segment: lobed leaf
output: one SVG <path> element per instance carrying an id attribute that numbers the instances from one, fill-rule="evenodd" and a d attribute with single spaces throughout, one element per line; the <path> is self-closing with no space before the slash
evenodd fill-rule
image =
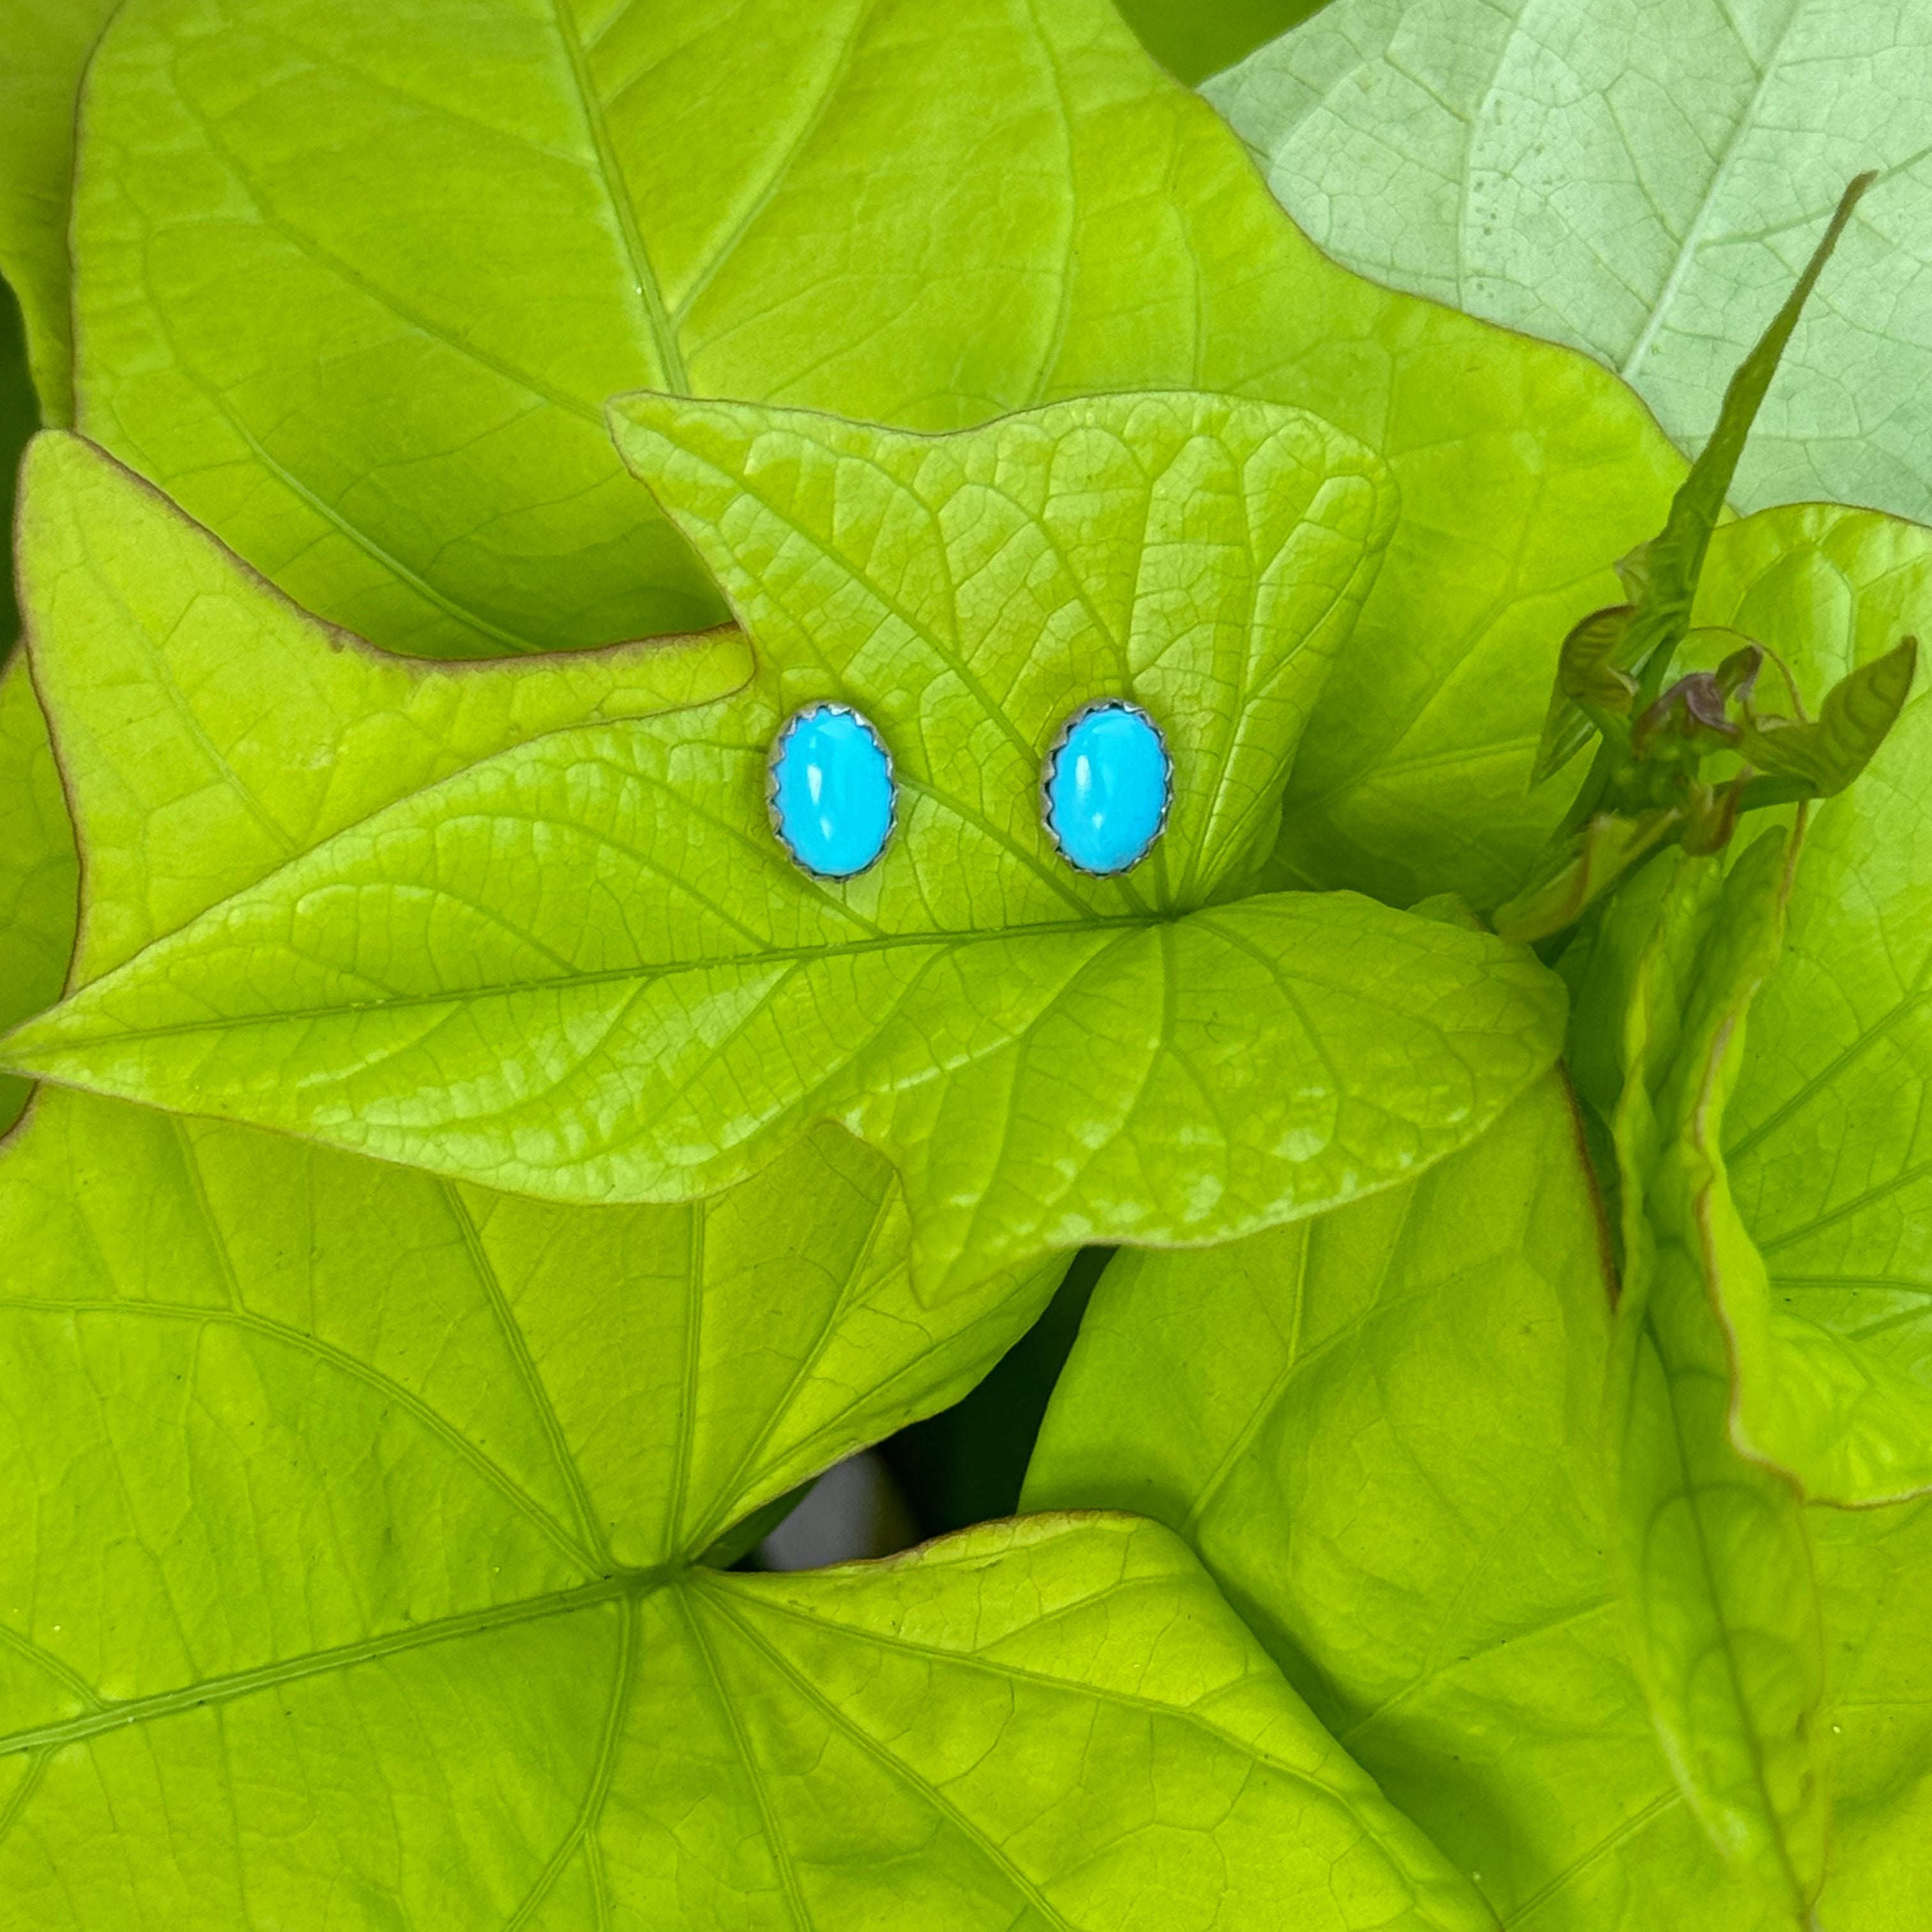
<path id="1" fill-rule="evenodd" d="M 570 724 L 630 718 L 716 699 L 745 683 L 752 664 L 743 638 L 730 632 L 489 668 L 428 665 L 380 652 L 299 611 L 151 488 L 80 436 L 52 432 L 36 439 L 26 462 L 18 542 L 36 675 L 57 722 L 59 752 L 88 854 L 88 899 L 75 969 L 77 984 L 92 980 L 310 846 L 482 758 Z"/>
<path id="2" fill-rule="evenodd" d="M 836 1120 L 899 1164 L 913 1214 L 915 1274 L 933 1294 L 1090 1240 L 1208 1241 L 1404 1178 L 1475 1135 L 1554 1055 L 1562 992 L 1534 961 L 1481 933 L 1398 914 L 1352 896 L 1279 895 L 1209 905 L 1264 836 L 1303 718 L 1354 611 L 1385 524 L 1374 460 L 1324 424 L 1262 404 L 1184 395 L 1072 404 L 938 440 L 736 405 L 635 405 L 666 452 L 655 480 L 754 626 L 763 669 L 746 697 L 706 710 L 553 732 L 434 783 L 287 860 L 11 1036 L 12 1064 L 92 1089 L 253 1122 L 560 1200 L 684 1200 L 736 1183 L 822 1120 Z M 766 753 L 786 710 L 806 696 L 835 694 L 872 716 L 898 760 L 904 827 L 880 866 L 839 885 L 790 866 L 766 823 Z M 1141 701 L 1166 728 L 1178 766 L 1171 827 L 1143 872 L 1094 880 L 1058 860 L 1038 818 L 1038 763 L 1065 716 L 1094 697 Z M 36 652 L 75 648 L 58 623 Z"/>
<path id="3" fill-rule="evenodd" d="M 13 1477 L 0 1503 L 0 1880 L 15 1922 L 36 1930 L 308 1918 L 319 1895 L 345 1929 L 601 1924 L 618 1928 L 1051 1924 L 1109 1932 L 1149 1900 L 1214 1906 L 1228 1927 L 1478 1928 L 1484 1918 L 1453 1872 L 1320 1730 L 1181 1547 L 1151 1526 L 1105 1517 L 1001 1524 L 885 1564 L 812 1577 L 753 1577 L 692 1566 L 720 1525 L 970 1382 L 1045 1301 L 1052 1273 L 934 1314 L 910 1297 L 898 1191 L 885 1163 L 830 1130 L 798 1146 L 748 1188 L 693 1208 L 559 1209 L 237 1130 L 50 1091 L 1 1153 L 0 1442 Z"/>
<path id="4" fill-rule="evenodd" d="M 1558 1932 L 1790 1932 L 1794 1922 L 1725 1869 L 1674 1784 L 1629 1663 L 1604 1556 L 1606 1534 L 1598 1423 L 1612 1314 L 1589 1175 L 1558 1087 L 1526 1095 L 1486 1136 L 1406 1190 L 1209 1251 L 1119 1255 L 1102 1277 L 1028 1474 L 1028 1507 L 1120 1507 L 1148 1512 L 1186 1536 L 1328 1727 L 1478 1885 L 1504 1924 Z M 1902 1927 L 1925 1884 L 1927 1564 L 1932 1562 L 1932 1508 L 1807 1514 L 1832 1648 L 1829 1742 L 1837 1801 L 1822 1924 Z"/>
<path id="5" fill-rule="evenodd" d="M 1285 818 L 1276 883 L 1365 889 L 1397 904 L 1454 888 L 1486 908 L 1508 897 L 1562 806 L 1522 793 L 1544 695 L 1543 644 L 1615 591 L 1604 562 L 1655 528 L 1680 466 L 1627 389 L 1577 358 L 1376 287 L 1331 266 L 1286 220 L 1210 109 L 1160 74 L 1105 0 L 964 0 L 940 14 L 910 0 L 603 8 L 509 0 L 253 0 L 244 12 L 196 0 L 128 0 L 92 71 L 75 238 L 82 424 L 310 608 L 386 646 L 446 656 L 593 643 L 715 618 L 716 597 L 601 434 L 604 398 L 640 385 L 741 395 L 941 430 L 1060 397 L 1170 384 L 1310 406 L 1388 454 L 1406 508 Z"/>

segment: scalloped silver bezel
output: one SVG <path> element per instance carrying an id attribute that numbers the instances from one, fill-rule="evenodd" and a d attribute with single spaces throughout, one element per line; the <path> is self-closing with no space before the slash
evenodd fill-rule
<path id="1" fill-rule="evenodd" d="M 1172 809 L 1174 783 L 1174 763 L 1171 746 L 1157 721 L 1142 706 L 1125 698 L 1108 698 L 1089 701 L 1066 717 L 1048 748 L 1042 764 L 1039 789 L 1042 823 L 1057 854 L 1072 869 L 1092 878 L 1119 878 L 1146 861 L 1164 834 Z M 1154 830 L 1140 852 L 1126 865 L 1102 872 L 1082 864 L 1070 854 L 1061 842 L 1054 823 L 1051 793 L 1060 758 L 1076 728 L 1090 716 L 1109 710 L 1124 711 L 1139 716 L 1154 734 L 1164 760 L 1164 790 L 1160 812 Z"/>
<path id="2" fill-rule="evenodd" d="M 766 815 L 775 838 L 794 867 L 810 878 L 836 884 L 862 877 L 880 863 L 897 831 L 898 788 L 894 763 L 890 747 L 873 721 L 852 706 L 836 700 L 815 700 L 800 706 L 786 718 L 773 737 L 766 758 Z M 785 832 L 778 807 L 778 767 L 788 736 L 802 721 L 828 712 L 850 717 L 866 730 L 884 758 L 889 792 L 889 816 L 885 835 L 875 855 L 863 866 L 850 872 L 824 872 L 811 866 L 800 855 Z"/>

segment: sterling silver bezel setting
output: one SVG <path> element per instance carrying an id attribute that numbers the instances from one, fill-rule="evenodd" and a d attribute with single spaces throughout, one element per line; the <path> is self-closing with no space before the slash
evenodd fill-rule
<path id="1" fill-rule="evenodd" d="M 1039 790 L 1042 824 L 1058 856 L 1072 869 L 1089 878 L 1120 878 L 1146 862 L 1164 835 L 1172 810 L 1174 788 L 1174 761 L 1170 742 L 1156 718 L 1143 706 L 1125 698 L 1110 697 L 1091 700 L 1076 710 L 1062 722 L 1042 760 Z M 1054 823 L 1051 790 L 1061 755 L 1076 728 L 1090 716 L 1107 711 L 1123 711 L 1138 716 L 1152 730 L 1162 754 L 1164 772 L 1163 796 L 1156 824 L 1138 854 L 1126 864 L 1102 872 L 1082 863 L 1066 850 Z"/>
<path id="2" fill-rule="evenodd" d="M 873 721 L 855 706 L 838 700 L 820 699 L 807 701 L 787 716 L 774 735 L 767 753 L 766 795 L 767 818 L 775 838 L 794 866 L 807 876 L 824 883 L 838 884 L 861 878 L 878 866 L 890 847 L 898 830 L 898 792 L 895 764 L 890 747 Z M 828 712 L 850 717 L 867 733 L 884 758 L 890 810 L 886 830 L 877 853 L 864 866 L 848 872 L 824 872 L 812 866 L 800 854 L 785 832 L 778 806 L 778 766 L 789 736 L 802 721 Z"/>

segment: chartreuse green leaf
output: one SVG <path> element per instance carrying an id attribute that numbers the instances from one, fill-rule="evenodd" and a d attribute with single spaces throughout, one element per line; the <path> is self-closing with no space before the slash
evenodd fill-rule
<path id="1" fill-rule="evenodd" d="M 1212 1897 L 1232 1924 L 1477 1925 L 1451 1875 L 1312 1722 L 1180 1549 L 1145 1525 L 1042 1520 L 826 1580 L 730 1578 L 690 1565 L 723 1525 L 876 1432 L 953 1396 L 1021 1329 L 1051 1283 L 935 1318 L 910 1300 L 891 1171 L 835 1132 L 802 1143 L 752 1185 L 696 1209 L 561 1210 L 227 1128 L 53 1093 L 0 1165 L 0 1219 L 15 1265 L 0 1296 L 0 1352 L 32 1408 L 9 1410 L 6 1601 L 8 1823 L 0 1879 L 36 1929 L 290 1912 L 326 1886 L 351 1925 L 538 1924 L 1006 1924 L 1017 1909 L 1100 1931 L 1161 1872 L 1184 1900 Z M 1144 1814 L 1150 1752 L 1160 1757 L 1161 1816 Z"/>
<path id="2" fill-rule="evenodd" d="M 306 1920 L 320 1896 L 344 1928 L 1000 1925 L 1022 1914 L 1103 1932 L 1162 1886 L 1239 1925 L 1478 1928 L 1481 1915 L 1454 1874 L 1315 1724 L 1182 1548 L 1146 1524 L 1042 1519 L 825 1580 L 728 1576 L 700 1562 L 739 1523 L 849 1451 L 961 1395 L 1044 1305 L 1059 1264 L 995 1278 L 932 1310 L 911 1289 L 905 1202 L 890 1166 L 832 1127 L 803 1137 L 747 1185 L 691 1206 L 563 1208 L 243 1129 L 49 1088 L 0 1155 L 0 1450 L 13 1474 L 0 1507 L 0 1876 L 14 1920 L 40 1929 Z M 227 883 L 249 840 L 380 802 L 331 796 L 356 744 L 382 758 L 391 784 L 578 712 L 634 709 L 742 674 L 740 643 L 447 670 L 395 666 L 303 619 L 110 463 L 69 437 L 37 451 L 28 491 L 38 664 L 87 649 L 53 707 L 81 791 L 96 964 Z M 96 893 L 143 885 L 114 846 L 146 834 L 168 893 L 98 922 Z M 326 700 L 343 706 L 340 729 L 296 759 L 289 738 Z M 237 664 L 262 667 L 289 716 L 272 717 Z"/>
<path id="3" fill-rule="evenodd" d="M 1120 14 L 1154 55 L 1174 76 L 1192 86 L 1231 64 L 1319 10 L 1326 0 L 1119 0 Z"/>
<path id="4" fill-rule="evenodd" d="M 1907 1929 L 1932 1891 L 1932 1796 L 1923 1772 L 1932 1748 L 1932 1645 L 1927 1606 L 1932 1603 L 1932 1508 L 1920 1504 L 1868 1512 L 1817 1508 L 1808 1512 L 1830 1642 L 1835 1792 L 1831 1876 L 1821 1916 L 1826 1925 Z"/>
<path id="5" fill-rule="evenodd" d="M 1263 160 L 1271 186 L 1316 241 L 1354 268 L 1511 326 L 1586 350 L 1634 385 L 1687 452 L 1702 444 L 1727 379 L 1755 333 L 1768 292 L 1788 286 L 1844 181 L 1869 167 L 1883 177 L 1847 239 L 1834 286 L 1792 347 L 1774 407 L 1742 464 L 1736 498 L 1747 508 L 1797 498 L 1846 499 L 1923 518 L 1932 512 L 1922 395 L 1932 358 L 1932 326 L 1921 295 L 1932 218 L 1932 45 L 1916 13 L 1890 0 L 1790 0 L 1742 8 L 1716 0 L 1502 0 L 1476 8 L 1450 0 L 1339 0 L 1319 17 L 1216 81 L 1209 94 Z"/>
<path id="6" fill-rule="evenodd" d="M 316 842 L 481 758 L 566 726 L 634 718 L 674 706 L 704 704 L 742 685 L 751 670 L 744 640 L 731 630 L 514 666 L 434 666 L 380 653 L 298 610 L 152 490 L 81 437 L 51 432 L 36 440 L 26 465 L 18 542 L 37 680 L 51 712 L 88 859 L 89 898 L 75 970 L 84 984 Z"/>
<path id="7" fill-rule="evenodd" d="M 1179 1543 L 1155 1526 L 1104 1516 L 1002 1523 L 886 1564 L 802 1578 L 730 1575 L 692 1562 L 724 1526 L 866 1438 L 957 1394 L 1039 1308 L 1052 1280 L 935 1316 L 911 1297 L 892 1171 L 833 1130 L 797 1145 L 752 1184 L 695 1208 L 559 1209 L 238 1130 L 50 1091 L 0 1158 L 2 1446 L 10 1474 L 0 1508 L 0 1886 L 22 1930 L 311 1922 L 320 1898 L 344 1928 L 572 1928 L 1118 1927 L 1150 1906 L 1233 1928 L 1479 1929 L 1485 1917 L 1454 1873 L 1322 1731 Z"/>
<path id="8" fill-rule="evenodd" d="M 24 652 L 16 650 L 0 668 L 0 1024 L 10 1023 L 56 1001 L 63 989 L 72 945 L 77 904 L 78 880 L 73 832 Z M 15 1076 L 0 1074 L 0 1132 L 14 1122 L 27 1099 L 28 1084 Z"/>
<path id="9" fill-rule="evenodd" d="M 1847 1504 L 1893 1499 L 1932 1486 L 1932 1156 L 1922 1106 L 1932 1053 L 1924 994 L 1932 976 L 1932 922 L 1925 884 L 1932 874 L 1932 708 L 1913 701 L 1859 783 L 1814 808 L 1792 896 L 1786 954 L 1757 1000 L 1723 1135 L 1730 1188 L 1756 1251 L 1736 1250 L 1711 1286 L 1729 1330 L 1738 1378 L 1735 1431 L 1752 1450 L 1792 1471 L 1811 1495 Z M 1706 573 L 1698 615 L 1762 639 L 1811 692 L 1886 662 L 1895 639 L 1932 612 L 1932 533 L 1870 512 L 1814 506 L 1763 513 L 1720 533 Z"/>
<path id="10" fill-rule="evenodd" d="M 8 131 L 0 163 L 0 270 L 20 300 L 42 418 L 52 424 L 70 422 L 73 405 L 68 219 L 75 160 L 79 98 L 83 73 L 96 42 L 121 0 L 6 0 L 0 8 L 0 38 L 8 52 L 0 67 L 0 122 Z"/>
<path id="11" fill-rule="evenodd" d="M 1486 1136 L 1408 1189 L 1214 1250 L 1118 1256 L 1102 1278 L 1042 1435 L 1024 1497 L 1028 1507 L 1114 1507 L 1147 1511 L 1185 1534 L 1324 1723 L 1480 1888 L 1504 1924 L 1539 1932 L 1787 1932 L 1794 1922 L 1726 1869 L 1673 1783 L 1630 1664 L 1607 1570 L 1598 1420 L 1611 1315 L 1589 1180 L 1559 1089 L 1528 1095 Z M 1928 1883 L 1925 1762 L 1932 1616 L 1932 1508 L 1808 1514 L 1833 1646 L 1830 1738 L 1837 1803 L 1822 1924 L 1904 1930 Z"/>
<path id="12" fill-rule="evenodd" d="M 1667 1755 L 1697 1816 L 1740 1874 L 1793 1920 L 1804 1923 L 1824 1882 L 1829 1808 L 1823 1628 L 1803 1514 L 1790 1480 L 1741 1455 L 1731 1439 L 1732 1376 L 1724 1332 L 1706 1286 L 1712 1277 L 1750 1265 L 1754 1252 L 1731 1200 L 1720 1150 L 1725 1101 L 1736 1077 L 1750 1003 L 1778 958 L 1790 879 L 1786 834 L 1763 835 L 1726 873 L 1718 860 L 1674 855 L 1659 861 L 1664 886 L 1611 908 L 1610 920 L 1648 922 L 1627 984 L 1622 1093 L 1613 1114 L 1624 1260 L 1606 1403 L 1613 1494 L 1610 1541 L 1636 1664 Z M 1618 947 L 1602 946 L 1600 970 L 1622 961 Z"/>
<path id="13" fill-rule="evenodd" d="M 908 1186 L 916 1279 L 934 1294 L 1088 1240 L 1204 1242 L 1286 1219 L 1402 1179 L 1468 1140 L 1551 1062 L 1562 1027 L 1562 988 L 1532 958 L 1482 933 L 1396 913 L 1351 895 L 1278 894 L 1219 904 L 1266 837 L 1295 740 L 1371 571 L 1389 508 L 1375 460 L 1324 424 L 1279 407 L 1186 394 L 1066 404 L 940 440 L 740 405 L 633 400 L 622 417 L 631 452 L 723 580 L 752 632 L 761 671 L 742 699 L 670 717 L 556 731 L 428 786 L 260 875 L 10 1040 L 16 1067 L 174 1108 L 239 1118 L 556 1199 L 687 1199 L 741 1180 L 820 1120 L 837 1120 L 898 1163 Z M 766 755 L 786 711 L 806 698 L 838 698 L 870 718 L 896 762 L 900 829 L 877 867 L 837 884 L 792 865 L 766 821 Z M 1172 813 L 1153 857 L 1120 878 L 1088 878 L 1057 857 L 1039 814 L 1040 760 L 1070 713 L 1109 696 L 1139 703 L 1165 730 L 1175 768 Z"/>
<path id="14" fill-rule="evenodd" d="M 1372 286 L 1329 263 L 1292 227 L 1208 106 L 1160 72 L 1106 0 L 962 0 L 940 14 L 902 0 L 655 6 L 474 0 L 456 26 L 433 0 L 254 0 L 244 14 L 195 0 L 129 0 L 93 66 L 75 240 L 82 423 L 310 608 L 386 646 L 448 656 L 602 641 L 714 616 L 713 594 L 601 434 L 604 398 L 643 386 L 764 399 L 943 429 L 1054 398 L 1171 384 L 1307 406 L 1387 454 L 1404 505 L 1388 560 L 1298 772 L 1281 853 L 1282 882 L 1357 886 L 1400 904 L 1452 887 L 1487 908 L 1513 891 L 1564 801 L 1525 791 L 1554 638 L 1616 592 L 1609 562 L 1656 529 L 1682 466 L 1633 394 L 1586 361 Z"/>
<path id="15" fill-rule="evenodd" d="M 1112 1507 L 1148 1513 L 1184 1534 L 1330 1730 L 1478 1886 L 1504 1924 L 1537 1932 L 1758 1932 L 1766 1920 L 1731 1882 L 1678 1797 L 1630 1672 L 1605 1564 L 1598 1426 L 1611 1298 L 1592 1190 L 1567 1096 L 1553 1078 L 1521 1100 L 1487 1135 L 1407 1189 L 1205 1252 L 1121 1254 L 1103 1275 L 1042 1432 L 1023 1498 L 1028 1508 Z"/>

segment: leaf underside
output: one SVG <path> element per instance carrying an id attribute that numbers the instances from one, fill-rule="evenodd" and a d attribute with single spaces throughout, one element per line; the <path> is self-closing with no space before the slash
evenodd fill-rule
<path id="1" fill-rule="evenodd" d="M 1789 286 L 1840 187 L 1868 168 L 1884 177 L 1844 246 L 1830 299 L 1816 305 L 1786 358 L 1776 409 L 1751 439 L 1733 500 L 1747 510 L 1790 500 L 1846 500 L 1923 519 L 1932 509 L 1921 398 L 1932 361 L 1932 331 L 1912 292 L 1932 229 L 1932 40 L 1886 0 L 1793 0 L 1748 10 L 1707 0 L 1582 0 L 1562 8 L 1509 0 L 1474 11 L 1442 0 L 1336 0 L 1322 15 L 1212 83 L 1209 94 L 1263 160 L 1272 188 L 1316 242 L 1357 271 L 1593 355 L 1635 386 L 1687 453 L 1703 444 L 1726 384 L 1764 316 L 1766 292 Z"/>

